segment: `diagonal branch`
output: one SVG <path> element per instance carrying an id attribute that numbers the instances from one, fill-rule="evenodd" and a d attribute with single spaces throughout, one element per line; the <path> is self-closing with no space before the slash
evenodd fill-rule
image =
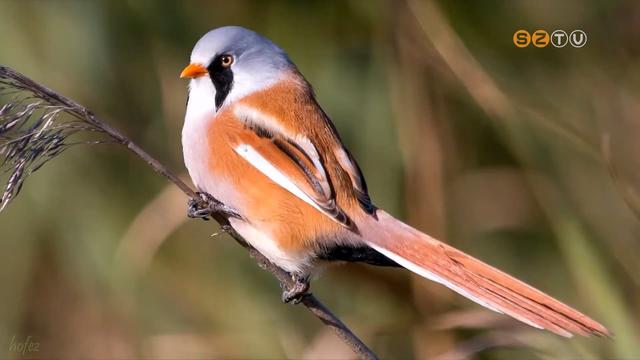
<path id="1" fill-rule="evenodd" d="M 92 112 L 76 102 L 43 86 L 8 67 L 0 66 L 0 95 L 13 96 L 13 100 L 0 107 L 0 156 L 0 176 L 5 171 L 12 171 L 0 201 L 0 211 L 16 196 L 25 178 L 45 163 L 70 146 L 77 144 L 90 144 L 107 142 L 103 140 L 79 142 L 66 142 L 66 138 L 81 132 L 89 132 L 107 137 L 109 141 L 125 146 L 144 161 L 156 172 L 162 175 L 181 189 L 189 198 L 196 199 L 200 198 L 193 189 L 182 181 L 157 160 L 115 128 L 99 118 Z M 370 349 L 336 316 L 313 295 L 309 293 L 302 298 L 302 304 L 327 326 L 333 329 L 340 339 L 347 345 L 362 359 L 371 360 L 378 359 L 375 353 Z M 284 287 L 291 288 L 294 284 L 291 275 L 271 262 L 259 252 L 250 246 L 230 225 L 227 217 L 220 213 L 215 213 L 211 216 L 240 244 L 248 249 L 250 256 L 254 258 L 260 267 L 272 273 Z M 71 115 L 75 120 L 55 122 L 61 112 Z M 36 122 L 30 126 L 26 123 L 34 116 L 37 111 L 43 112 Z"/>

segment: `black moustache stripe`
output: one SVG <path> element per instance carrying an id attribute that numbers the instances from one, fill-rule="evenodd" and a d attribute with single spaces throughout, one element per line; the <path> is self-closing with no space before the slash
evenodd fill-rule
<path id="1" fill-rule="evenodd" d="M 218 110 L 221 106 L 231 90 L 233 85 L 233 73 L 230 67 L 222 67 L 220 57 L 216 57 L 212 62 L 207 68 L 210 78 L 213 83 L 216 90 L 215 101 L 216 110 Z"/>

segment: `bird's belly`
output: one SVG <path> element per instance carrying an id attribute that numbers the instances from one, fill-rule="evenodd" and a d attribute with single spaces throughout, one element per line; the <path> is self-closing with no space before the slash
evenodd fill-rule
<path id="1" fill-rule="evenodd" d="M 242 220 L 231 218 L 230 222 L 232 226 L 250 245 L 256 249 L 274 264 L 291 273 L 305 274 L 310 273 L 313 262 L 312 253 L 303 251 L 289 251 L 291 250 L 280 246 L 280 241 L 273 236 L 278 236 L 267 229 L 262 228 L 258 225 Z"/>

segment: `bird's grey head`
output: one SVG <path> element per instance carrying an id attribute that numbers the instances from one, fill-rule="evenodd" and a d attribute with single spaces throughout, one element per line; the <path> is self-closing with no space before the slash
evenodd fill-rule
<path id="1" fill-rule="evenodd" d="M 183 72 L 181 77 L 190 77 L 190 95 L 188 107 L 188 112 L 212 110 L 216 111 L 222 106 L 256 91 L 263 89 L 276 82 L 295 68 L 284 51 L 269 40 L 250 30 L 236 26 L 226 26 L 209 31 L 196 44 L 192 52 L 189 66 Z"/>

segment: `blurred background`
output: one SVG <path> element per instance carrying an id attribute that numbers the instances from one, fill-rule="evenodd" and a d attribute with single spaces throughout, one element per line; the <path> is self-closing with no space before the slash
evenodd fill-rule
<path id="1" fill-rule="evenodd" d="M 198 38 L 208 30 L 225 25 L 241 25 L 260 32 L 284 48 L 314 86 L 319 99 L 363 169 L 376 204 L 418 228 L 436 236 L 532 284 L 598 319 L 615 333 L 614 339 L 576 338 L 569 340 L 531 328 L 482 308 L 442 287 L 399 270 L 350 265 L 333 268 L 313 283 L 313 291 L 384 359 L 640 358 L 640 119 L 640 4 L 634 1 L 482 1 L 471 2 L 364 0 L 342 1 L 18 1 L 4 0 L 0 2 L 0 62 L 80 102 L 123 131 L 176 172 L 186 175 L 181 156 L 180 136 L 186 100 L 186 82 L 177 78 Z M 305 308 L 281 304 L 277 281 L 255 265 L 246 252 L 212 223 L 187 219 L 184 195 L 123 149 L 105 145 L 70 149 L 27 180 L 21 196 L 0 215 L 0 358 L 173 359 L 183 358 L 258 359 L 349 359 L 354 355 Z M 517 29 L 584 30 L 589 38 L 584 48 L 515 48 L 511 38 Z M 38 352 L 9 352 L 12 343 L 26 342 L 39 343 Z"/>

